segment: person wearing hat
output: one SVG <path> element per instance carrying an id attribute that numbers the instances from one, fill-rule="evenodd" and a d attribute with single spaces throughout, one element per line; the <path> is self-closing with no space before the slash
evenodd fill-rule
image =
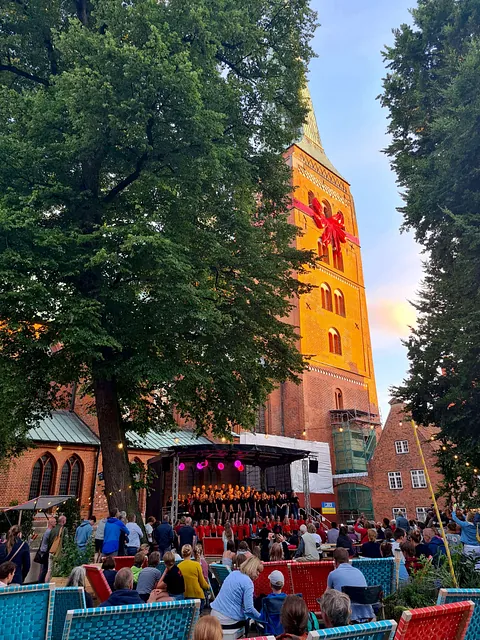
<path id="1" fill-rule="evenodd" d="M 260 622 L 266 635 L 272 635 L 277 636 L 284 632 L 283 626 L 281 625 L 280 618 L 281 611 L 285 598 L 288 596 L 282 592 L 284 585 L 284 575 L 278 570 L 273 570 L 268 577 L 272 592 L 263 598 L 262 603 Z"/>

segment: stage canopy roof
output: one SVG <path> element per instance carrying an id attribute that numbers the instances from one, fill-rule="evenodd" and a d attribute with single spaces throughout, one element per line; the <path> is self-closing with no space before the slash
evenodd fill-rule
<path id="1" fill-rule="evenodd" d="M 18 511 L 23 510 L 43 511 L 59 505 L 74 497 L 73 495 L 65 495 L 61 496 L 40 496 L 21 504 L 5 507 L 0 507 L 0 510 L 5 512 L 14 510 Z"/>
<path id="2" fill-rule="evenodd" d="M 210 445 L 200 444 L 189 446 L 177 446 L 169 447 L 161 451 L 159 455 L 148 461 L 152 463 L 165 459 L 170 459 L 178 455 L 181 462 L 198 462 L 206 459 L 214 461 L 233 462 L 238 459 L 245 465 L 249 465 L 264 468 L 286 464 L 309 457 L 309 451 L 305 450 L 263 445 L 230 443 L 222 444 L 211 443 Z"/>

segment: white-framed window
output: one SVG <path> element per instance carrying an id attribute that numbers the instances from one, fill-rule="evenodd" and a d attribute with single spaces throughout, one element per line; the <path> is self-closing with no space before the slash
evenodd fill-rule
<path id="1" fill-rule="evenodd" d="M 429 509 L 428 507 L 416 507 L 416 519 L 421 522 L 425 522 L 426 520 Z"/>
<path id="2" fill-rule="evenodd" d="M 400 508 L 393 508 L 392 511 L 393 519 L 396 519 L 397 516 L 402 516 L 406 518 L 407 512 L 406 508 L 402 507 L 398 507 Z"/>
<path id="3" fill-rule="evenodd" d="M 395 472 L 388 472 L 389 488 L 392 489 L 402 489 L 403 487 L 401 472 Z"/>
<path id="4" fill-rule="evenodd" d="M 395 445 L 396 453 L 399 454 L 405 454 L 409 452 L 408 441 L 406 440 L 402 440 L 400 441 L 395 441 Z"/>
<path id="5" fill-rule="evenodd" d="M 424 470 L 411 470 L 411 474 L 412 488 L 426 488 L 427 486 Z"/>

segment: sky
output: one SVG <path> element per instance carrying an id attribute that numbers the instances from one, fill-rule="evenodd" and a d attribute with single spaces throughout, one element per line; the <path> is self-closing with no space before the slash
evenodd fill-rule
<path id="1" fill-rule="evenodd" d="M 421 252 L 410 234 L 399 232 L 403 217 L 395 210 L 401 203 L 395 174 L 390 167 L 388 157 L 380 151 L 388 145 L 387 112 L 376 98 L 381 92 L 385 68 L 381 53 L 384 46 L 393 44 L 392 29 L 412 20 L 408 9 L 415 5 L 415 0 L 311 0 L 312 8 L 317 11 L 320 24 L 312 44 L 317 57 L 310 64 L 309 84 L 323 145 L 327 155 L 341 174 L 348 180 L 355 203 L 362 253 L 375 371 L 382 421 L 387 419 L 391 386 L 401 383 L 408 369 L 406 350 L 400 341 L 409 335 L 409 327 L 415 323 L 415 313 L 408 300 L 415 300 L 421 278 Z"/>

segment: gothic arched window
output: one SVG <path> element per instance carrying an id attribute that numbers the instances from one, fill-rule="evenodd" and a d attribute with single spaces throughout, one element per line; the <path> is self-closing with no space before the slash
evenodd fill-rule
<path id="1" fill-rule="evenodd" d="M 75 454 L 66 460 L 62 468 L 59 490 L 59 495 L 73 495 L 79 498 L 81 490 L 83 472 L 81 460 Z"/>
<path id="2" fill-rule="evenodd" d="M 326 218 L 328 218 L 332 217 L 332 208 L 330 204 L 327 200 L 323 200 L 322 202 L 323 208 L 323 213 Z"/>
<path id="3" fill-rule="evenodd" d="M 342 355 L 341 338 L 339 333 L 335 328 L 330 328 L 328 333 L 329 341 L 329 350 L 330 352 L 338 355 Z"/>
<path id="4" fill-rule="evenodd" d="M 53 493 L 55 482 L 55 474 L 56 466 L 54 458 L 48 453 L 46 453 L 38 459 L 33 467 L 29 495 L 29 499 L 35 498 L 41 495 L 50 495 Z"/>
<path id="5" fill-rule="evenodd" d="M 337 288 L 334 292 L 335 309 L 335 313 L 340 316 L 344 317 L 346 316 L 345 307 L 345 301 L 343 293 L 338 289 Z"/>
<path id="6" fill-rule="evenodd" d="M 326 283 L 321 283 L 321 294 L 322 308 L 329 311 L 333 311 L 332 302 L 332 294 L 330 286 Z"/>

